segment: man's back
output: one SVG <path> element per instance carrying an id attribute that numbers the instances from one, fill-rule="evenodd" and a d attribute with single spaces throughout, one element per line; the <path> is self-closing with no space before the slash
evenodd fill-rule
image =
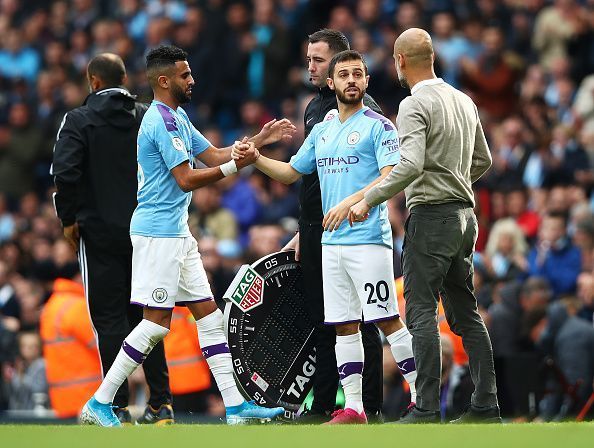
<path id="1" fill-rule="evenodd" d="M 128 92 L 119 88 L 101 90 L 89 96 L 84 105 L 67 113 L 61 126 L 55 148 L 53 170 L 58 188 L 56 203 L 58 214 L 65 224 L 75 218 L 87 239 L 114 243 L 118 246 L 129 245 L 129 225 L 131 216 L 136 204 L 136 134 L 147 106 L 136 102 Z"/>
<path id="2" fill-rule="evenodd" d="M 471 185 L 474 180 L 473 166 L 477 153 L 483 159 L 490 159 L 486 142 L 475 105 L 469 97 L 445 83 L 436 80 L 413 87 L 412 97 L 407 97 L 400 105 L 397 123 L 402 148 L 414 148 L 414 153 L 410 156 L 421 159 L 422 172 L 406 187 L 407 207 L 411 208 L 420 203 L 426 204 L 459 201 L 475 204 Z"/>

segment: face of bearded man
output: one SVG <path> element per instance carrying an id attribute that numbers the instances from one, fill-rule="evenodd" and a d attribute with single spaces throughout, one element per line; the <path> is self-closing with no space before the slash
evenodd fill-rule
<path id="1" fill-rule="evenodd" d="M 348 86 L 347 88 L 341 91 L 336 89 L 336 94 L 338 101 L 344 104 L 356 104 L 361 101 L 364 96 L 366 92 L 366 89 L 361 90 L 356 86 Z M 357 92 L 354 92 L 356 88 Z"/>

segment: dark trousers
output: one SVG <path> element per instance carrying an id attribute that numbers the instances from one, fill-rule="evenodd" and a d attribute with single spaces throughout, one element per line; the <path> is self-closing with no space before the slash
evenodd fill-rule
<path id="1" fill-rule="evenodd" d="M 468 356 L 471 376 L 475 389 L 471 399 L 473 405 L 482 407 L 497 405 L 494 364 L 491 342 L 483 321 L 478 311 L 473 285 L 473 269 L 472 258 L 478 231 L 478 224 L 470 204 L 459 202 L 434 205 L 418 205 L 413 208 L 405 226 L 405 239 L 403 255 L 404 290 L 407 326 L 413 337 L 412 342 L 417 371 L 416 387 L 417 393 L 417 406 L 423 410 L 440 411 L 439 401 L 441 370 L 441 346 L 437 323 L 438 302 L 441 297 L 447 321 L 453 332 L 461 337 Z"/>
<path id="2" fill-rule="evenodd" d="M 143 307 L 130 304 L 132 250 L 111 251 L 81 238 L 79 253 L 79 261 L 85 287 L 91 320 L 97 337 L 103 373 L 105 375 L 113 363 L 125 338 L 130 332 L 143 319 Z M 171 395 L 163 342 L 156 345 L 143 363 L 143 367 L 150 393 L 149 403 L 154 409 L 165 403 L 171 403 Z M 128 384 L 126 380 L 115 394 L 113 406 L 124 407 L 128 406 Z"/>
<path id="3" fill-rule="evenodd" d="M 322 272 L 322 252 L 321 239 L 323 231 L 321 223 L 300 223 L 300 247 L 301 267 L 304 277 L 306 304 L 311 319 L 315 327 L 316 371 L 313 380 L 314 398 L 311 409 L 316 412 L 322 412 L 333 411 L 335 407 L 337 387 L 339 382 L 335 349 L 336 339 L 336 331 L 334 326 L 324 324 L 324 314 Z M 372 414 L 381 410 L 383 402 L 383 348 L 378 328 L 373 324 L 362 324 L 361 329 L 364 352 L 363 391 L 363 402 L 366 412 Z"/>

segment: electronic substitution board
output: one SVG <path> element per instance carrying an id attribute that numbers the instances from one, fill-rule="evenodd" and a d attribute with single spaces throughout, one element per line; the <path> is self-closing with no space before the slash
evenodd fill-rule
<path id="1" fill-rule="evenodd" d="M 258 404 L 266 406 L 283 406 L 287 411 L 287 417 L 293 418 L 312 387 L 312 378 L 316 367 L 313 328 L 305 308 L 303 277 L 299 263 L 295 261 L 295 251 L 285 251 L 269 255 L 250 265 L 243 265 L 224 295 L 226 301 L 225 312 L 226 332 L 232 357 L 235 376 L 243 393 Z"/>

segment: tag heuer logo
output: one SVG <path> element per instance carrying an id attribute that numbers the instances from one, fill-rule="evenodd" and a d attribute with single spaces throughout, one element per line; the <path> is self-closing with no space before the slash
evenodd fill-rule
<path id="1" fill-rule="evenodd" d="M 348 136 L 347 140 L 348 144 L 353 145 L 360 141 L 360 134 L 356 131 L 353 132 L 348 135 Z"/>
<path id="2" fill-rule="evenodd" d="M 252 309 L 262 304 L 263 302 L 263 297 L 264 279 L 253 269 L 249 266 L 245 265 L 246 269 L 234 291 L 231 294 L 230 299 L 238 305 L 244 312 Z"/>

